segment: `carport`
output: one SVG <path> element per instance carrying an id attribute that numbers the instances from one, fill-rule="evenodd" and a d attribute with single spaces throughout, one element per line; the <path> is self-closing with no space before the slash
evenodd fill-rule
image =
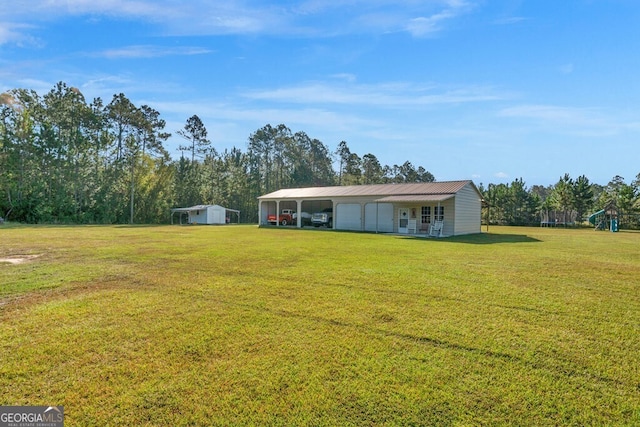
<path id="1" fill-rule="evenodd" d="M 290 209 L 298 213 L 306 212 L 312 214 L 329 208 L 332 215 L 334 229 L 344 230 L 412 234 L 428 234 L 430 225 L 436 222 L 442 227 L 441 236 L 476 233 L 480 233 L 482 196 L 471 180 L 442 182 L 325 187 L 313 187 L 293 189 L 283 189 L 258 197 L 259 226 L 268 226 L 267 215 L 280 213 L 284 209 Z M 297 228 L 302 226 L 301 215 L 297 215 Z"/>

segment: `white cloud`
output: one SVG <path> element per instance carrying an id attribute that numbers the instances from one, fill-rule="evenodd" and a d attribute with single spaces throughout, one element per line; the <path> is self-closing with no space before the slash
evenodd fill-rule
<path id="1" fill-rule="evenodd" d="M 570 63 L 569 64 L 565 64 L 561 66 L 560 67 L 560 72 L 563 74 L 571 74 L 574 70 L 574 65 Z"/>
<path id="2" fill-rule="evenodd" d="M 439 30 L 438 24 L 439 18 L 434 16 L 428 18 L 422 17 L 415 18 L 411 19 L 407 25 L 406 29 L 414 36 L 420 37 L 437 31 Z"/>
<path id="3" fill-rule="evenodd" d="M 561 134 L 594 137 L 603 137 L 617 135 L 627 131 L 637 131 L 640 126 L 635 114 L 624 114 L 608 112 L 599 109 L 566 107 L 551 105 L 542 105 L 532 104 L 512 107 L 501 110 L 498 115 L 515 119 L 520 119 L 531 122 L 538 129 L 552 130 Z"/>
<path id="4" fill-rule="evenodd" d="M 498 25 L 510 25 L 522 22 L 523 21 L 527 20 L 527 18 L 518 16 L 510 16 L 506 17 L 500 18 L 494 21 L 493 24 Z"/>
<path id="5" fill-rule="evenodd" d="M 247 108 L 240 105 L 217 103 L 204 100 L 193 102 L 175 102 L 153 103 L 153 106 L 170 115 L 182 115 L 186 117 L 196 111 L 201 118 L 207 117 L 217 121 L 232 121 L 249 122 L 261 126 L 267 123 L 285 123 L 292 126 L 328 126 L 337 129 L 353 129 L 353 127 L 363 127 L 375 125 L 374 121 L 349 114 L 345 114 L 320 108 Z"/>
<path id="6" fill-rule="evenodd" d="M 599 122 L 602 122 L 602 118 L 592 110 L 581 108 L 575 108 L 550 105 L 521 105 L 519 106 L 511 107 L 501 110 L 499 115 L 504 117 L 521 118 L 534 120 L 551 124 L 578 126 L 593 126 Z"/>
<path id="7" fill-rule="evenodd" d="M 12 24 L 5 22 L 0 22 L 0 45 L 9 42 L 13 41 L 20 37 L 19 33 L 12 29 Z"/>
<path id="8" fill-rule="evenodd" d="M 49 92 L 54 86 L 55 83 L 47 81 L 37 79 L 27 78 L 17 79 L 18 86 L 17 84 L 16 88 L 25 88 L 36 91 L 37 93 L 41 94 Z"/>
<path id="9" fill-rule="evenodd" d="M 380 107 L 409 107 L 476 102 L 488 102 L 507 98 L 510 95 L 497 93 L 493 89 L 477 86 L 470 86 L 451 88 L 443 88 L 431 85 L 422 86 L 414 84 L 402 83 L 383 83 L 375 85 L 333 85 L 322 82 L 312 82 L 302 85 L 262 90 L 246 91 L 243 95 L 249 99 L 291 103 L 326 104 L 356 104 Z"/>
<path id="10" fill-rule="evenodd" d="M 150 58 L 168 56 L 172 56 L 195 55 L 211 53 L 212 51 L 206 48 L 194 47 L 169 47 L 146 45 L 138 45 L 136 46 L 129 46 L 117 49 L 111 49 L 103 51 L 93 55 L 94 56 L 98 56 L 105 57 L 109 59 L 128 58 Z"/>
<path id="11" fill-rule="evenodd" d="M 26 2 L 15 2 L 15 5 L 0 12 L 0 19 L 10 16 L 12 21 L 28 20 L 32 22 L 43 22 L 71 16 L 104 17 L 119 19 L 137 19 L 147 21 L 157 25 L 169 33 L 179 35 L 249 33 L 264 30 L 263 22 L 277 26 L 277 15 L 273 15 L 272 8 L 264 6 L 260 3 L 250 4 L 240 1 L 230 0 L 223 2 L 212 2 L 204 0 L 194 0 L 187 2 L 175 0 L 30 0 Z"/>
<path id="12" fill-rule="evenodd" d="M 353 74 L 349 73 L 338 73 L 340 74 L 336 74 L 329 76 L 332 78 L 340 80 L 343 80 L 349 83 L 355 83 L 357 79 L 357 76 Z"/>
<path id="13" fill-rule="evenodd" d="M 500 115 L 508 117 L 519 117 L 540 119 L 548 121 L 556 121 L 565 122 L 569 121 L 574 122 L 578 121 L 582 122 L 586 121 L 586 115 L 588 110 L 575 108 L 555 106 L 553 105 L 521 105 L 504 109 L 500 113 Z"/>
<path id="14" fill-rule="evenodd" d="M 470 2 L 458 0 L 434 0 L 426 2 L 380 0 L 322 1 L 309 1 L 291 4 L 271 4 L 253 0 L 229 0 L 222 2 L 213 2 L 206 0 L 193 0 L 188 2 L 173 0 L 32 0 L 18 3 L 8 10 L 0 11 L 0 21 L 9 16 L 9 21 L 28 20 L 32 22 L 47 21 L 69 16 L 105 17 L 144 20 L 154 24 L 165 33 L 175 35 L 247 34 L 262 33 L 300 35 L 321 37 L 349 33 L 376 33 L 406 31 L 415 36 L 423 36 L 441 30 L 444 23 L 470 11 L 474 7 Z"/>
<path id="15" fill-rule="evenodd" d="M 40 46 L 38 40 L 28 34 L 35 27 L 32 25 L 22 24 L 18 24 L 11 22 L 0 22 L 0 45 L 12 43 L 19 46 L 30 45 Z"/>
<path id="16" fill-rule="evenodd" d="M 415 37 L 421 37 L 440 31 L 444 22 L 458 17 L 469 12 L 473 7 L 469 2 L 458 0 L 452 0 L 447 2 L 446 7 L 440 11 L 429 16 L 422 16 L 410 19 L 406 26 L 406 30 Z"/>
<path id="17" fill-rule="evenodd" d="M 98 1 L 92 0 L 31 0 L 28 2 L 14 2 L 13 7 L 5 9 L 0 15 L 10 16 L 29 17 L 32 19 L 46 20 L 57 16 L 76 15 L 106 14 L 124 16 L 151 16 L 157 13 L 163 7 L 159 7 L 159 2 L 128 0 L 102 0 Z"/>

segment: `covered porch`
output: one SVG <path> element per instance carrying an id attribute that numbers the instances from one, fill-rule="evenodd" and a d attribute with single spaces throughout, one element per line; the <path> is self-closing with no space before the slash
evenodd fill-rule
<path id="1" fill-rule="evenodd" d="M 442 195 L 397 195 L 384 197 L 375 201 L 379 203 L 391 203 L 397 211 L 397 232 L 400 234 L 412 234 L 433 237 L 442 237 L 445 235 L 445 206 L 449 204 L 447 201 L 453 200 L 454 196 L 450 194 L 444 194 Z M 448 212 L 452 209 L 446 209 Z"/>

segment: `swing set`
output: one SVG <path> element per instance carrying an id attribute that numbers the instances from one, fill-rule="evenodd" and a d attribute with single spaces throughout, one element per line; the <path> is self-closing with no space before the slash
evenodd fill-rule
<path id="1" fill-rule="evenodd" d="M 606 205 L 604 209 L 598 211 L 590 215 L 588 219 L 589 223 L 593 225 L 595 230 L 608 230 L 612 232 L 618 232 L 618 223 L 619 213 L 615 203 L 612 201 Z"/>

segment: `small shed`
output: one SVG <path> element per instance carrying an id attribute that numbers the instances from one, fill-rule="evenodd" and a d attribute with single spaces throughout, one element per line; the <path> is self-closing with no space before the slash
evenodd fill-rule
<path id="1" fill-rule="evenodd" d="M 231 216 L 234 215 L 235 223 L 239 223 L 240 211 L 223 207 L 218 205 L 197 205 L 192 207 L 182 208 L 175 208 L 171 210 L 171 224 L 174 224 L 174 215 L 178 214 L 180 224 L 183 224 L 183 217 L 186 217 L 186 224 L 227 224 L 232 222 Z"/>

